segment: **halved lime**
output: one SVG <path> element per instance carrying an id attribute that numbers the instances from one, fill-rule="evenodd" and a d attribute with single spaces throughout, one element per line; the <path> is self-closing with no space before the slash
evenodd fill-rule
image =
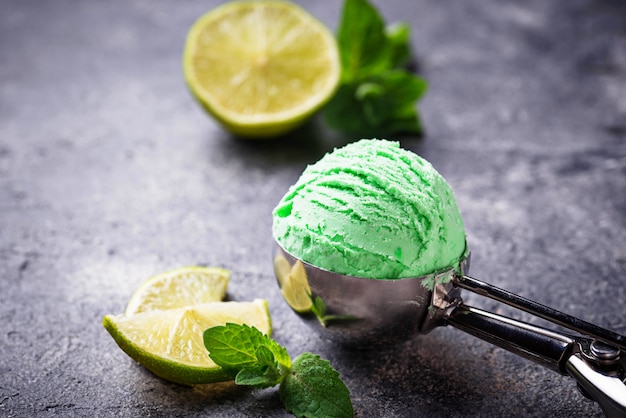
<path id="1" fill-rule="evenodd" d="M 104 326 L 124 352 L 156 375 L 170 381 L 189 385 L 209 383 L 233 379 L 211 360 L 203 342 L 203 331 L 211 327 L 228 323 L 246 324 L 254 327 L 266 334 L 271 335 L 271 321 L 267 301 L 259 299 L 249 302 L 215 302 L 175 309 L 147 311 L 129 316 L 123 315 L 106 315 L 103 320 Z"/>
<path id="2" fill-rule="evenodd" d="M 193 24 L 187 36 L 183 58 L 184 76 L 191 91 L 201 104 L 228 129 L 238 135 L 248 137 L 268 137 L 286 133 L 303 122 L 330 99 L 338 85 L 340 74 L 340 63 L 337 42 L 326 26 L 302 8 L 290 2 L 254 0 L 230 2 L 216 8 L 202 16 Z"/>
<path id="3" fill-rule="evenodd" d="M 124 313 L 128 316 L 147 311 L 172 309 L 224 300 L 230 278 L 230 272 L 224 268 L 191 266 L 177 269 L 149 278 L 133 294 Z"/>

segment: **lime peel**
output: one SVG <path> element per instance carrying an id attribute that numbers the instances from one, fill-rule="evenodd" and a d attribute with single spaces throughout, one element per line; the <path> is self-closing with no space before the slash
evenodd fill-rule
<path id="1" fill-rule="evenodd" d="M 177 309 L 148 311 L 129 316 L 123 315 L 106 315 L 103 320 L 103 325 L 123 351 L 133 359 L 158 376 L 169 381 L 189 385 L 211 383 L 233 379 L 209 358 L 202 339 L 203 331 L 212 327 L 228 323 L 247 324 L 270 336 L 272 328 L 267 300 L 257 299 L 251 302 L 214 302 Z"/>

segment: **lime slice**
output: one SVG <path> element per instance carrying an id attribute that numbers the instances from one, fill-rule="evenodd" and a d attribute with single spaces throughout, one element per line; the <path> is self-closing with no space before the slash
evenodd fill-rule
<path id="1" fill-rule="evenodd" d="M 298 312 L 302 313 L 311 311 L 312 307 L 312 293 L 304 266 L 299 260 L 291 267 L 289 263 L 282 255 L 278 255 L 274 260 L 274 268 L 280 287 L 282 296 L 292 309 Z"/>
<path id="2" fill-rule="evenodd" d="M 123 315 L 106 315 L 103 320 L 104 326 L 124 352 L 156 375 L 170 381 L 188 385 L 209 383 L 233 379 L 211 360 L 203 342 L 203 331 L 211 327 L 228 323 L 246 324 L 255 327 L 265 334 L 271 334 L 271 321 L 266 300 L 257 299 L 251 302 L 215 302 L 175 309 L 144 312 L 129 316 Z"/>
<path id="3" fill-rule="evenodd" d="M 340 64 L 337 43 L 327 27 L 300 7 L 285 1 L 257 1 L 230 2 L 216 8 L 199 18 L 192 26 L 187 36 L 183 57 L 184 76 L 191 91 L 208 112 L 215 116 L 230 131 L 243 137 L 268 137 L 283 134 L 298 126 L 330 99 L 338 84 L 340 76 Z"/>
<path id="4" fill-rule="evenodd" d="M 191 266 L 193 267 L 184 267 L 161 274 L 148 279 L 133 294 L 128 304 L 125 312 L 127 316 L 146 311 L 172 309 L 212 302 L 221 301 L 225 296 L 230 277 L 230 272 L 224 268 Z"/>

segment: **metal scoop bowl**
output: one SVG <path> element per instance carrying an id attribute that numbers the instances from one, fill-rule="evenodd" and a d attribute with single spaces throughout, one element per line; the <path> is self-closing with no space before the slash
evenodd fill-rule
<path id="1" fill-rule="evenodd" d="M 398 343 L 428 332 L 437 327 L 449 325 L 575 379 L 582 393 L 599 404 L 608 417 L 626 417 L 626 337 L 465 275 L 469 270 L 469 252 L 462 258 L 458 268 L 450 268 L 421 277 L 390 280 L 380 280 L 343 275 L 322 269 L 298 259 L 277 245 L 274 256 L 274 270 L 284 299 L 300 317 L 326 339 L 346 345 L 365 349 L 370 347 Z M 566 329 L 568 332 L 555 331 L 465 305 L 461 297 L 461 288 L 513 307 Z"/>

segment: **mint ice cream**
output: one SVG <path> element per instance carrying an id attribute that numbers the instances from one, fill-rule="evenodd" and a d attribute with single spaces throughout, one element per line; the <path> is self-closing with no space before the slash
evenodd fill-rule
<path id="1" fill-rule="evenodd" d="M 423 276 L 451 266 L 458 266 L 459 260 L 465 253 L 466 237 L 463 222 L 452 191 L 445 179 L 426 160 L 400 147 L 398 142 L 373 139 L 364 139 L 335 150 L 305 169 L 298 181 L 290 188 L 273 212 L 273 234 L 278 243 L 293 256 L 323 269 L 346 275 L 377 279 L 393 279 Z"/>

